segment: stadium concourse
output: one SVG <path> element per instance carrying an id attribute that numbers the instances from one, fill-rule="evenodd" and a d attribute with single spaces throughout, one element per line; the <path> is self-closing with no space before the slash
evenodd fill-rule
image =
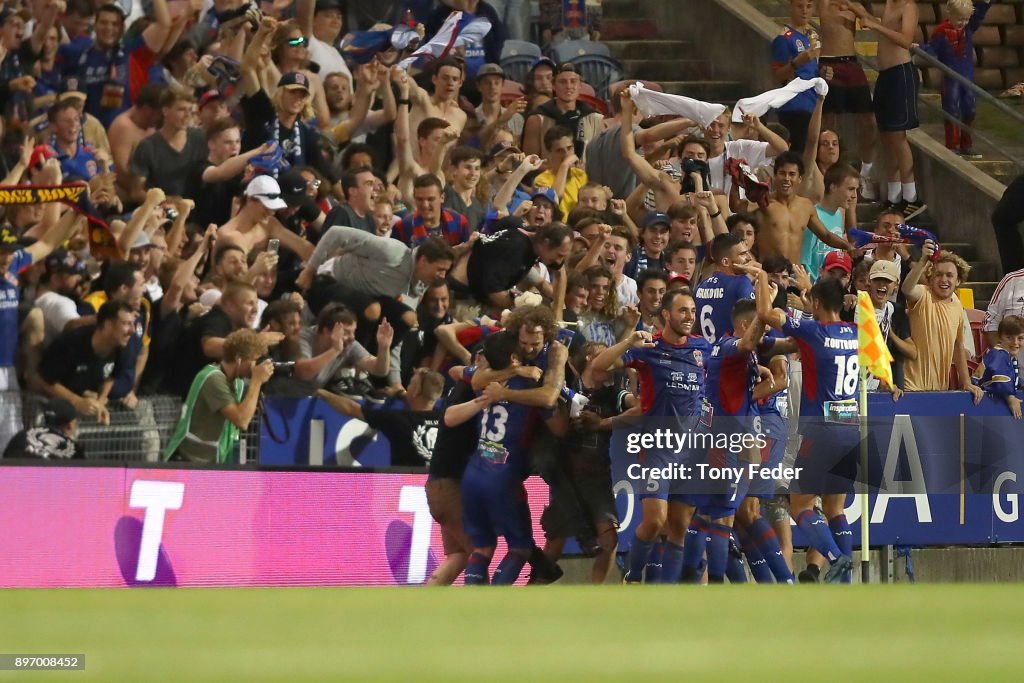
<path id="1" fill-rule="evenodd" d="M 605 20 L 600 0 L 217 1 L 15 0 L 0 9 L 0 206 L 0 447 L 5 498 L 24 511 L 61 510 L 61 541 L 34 558 L 23 551 L 34 530 L 0 533 L 0 585 L 30 587 L 134 585 L 543 584 L 560 580 L 562 555 L 587 557 L 586 579 L 594 583 L 852 583 L 858 547 L 1024 541 L 1016 527 L 1016 421 L 1021 415 L 1024 309 L 1012 295 L 1019 271 L 996 291 L 988 317 L 960 301 L 972 266 L 953 249 L 919 184 L 908 134 L 918 128 L 918 75 L 911 59 L 920 3 L 789 0 L 787 22 L 770 44 L 772 89 L 717 88 L 700 60 L 675 59 L 685 40 L 657 41 L 665 59 L 640 59 L 622 31 L 654 36 L 644 20 Z M 951 0 L 927 49 L 970 78 L 972 39 L 994 3 Z M 971 124 L 973 91 L 952 77 L 942 105 Z M 878 80 L 870 84 L 854 48 L 866 31 L 877 40 Z M 970 127 L 946 129 L 949 149 L 974 159 Z M 913 490 L 890 486 L 905 451 Z M 988 17 L 1004 26 L 1021 20 L 1020 3 Z M 1021 220 L 1010 201 L 998 227 L 1007 236 Z M 977 455 L 974 426 L 1001 444 Z M 851 498 L 859 479 L 872 487 L 868 508 Z M 916 494 L 905 509 L 888 496 Z"/>

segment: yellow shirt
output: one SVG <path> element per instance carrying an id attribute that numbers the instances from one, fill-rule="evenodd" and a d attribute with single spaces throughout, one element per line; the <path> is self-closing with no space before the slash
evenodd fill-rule
<path id="1" fill-rule="evenodd" d="M 577 204 L 580 189 L 589 181 L 586 171 L 574 167 L 569 169 L 566 179 L 565 187 L 559 203 L 559 208 L 562 214 L 561 220 L 565 221 L 568 215 Z M 554 187 L 556 175 L 549 171 L 545 171 L 537 176 L 535 180 L 535 187 Z"/>
<path id="2" fill-rule="evenodd" d="M 955 295 L 941 302 L 928 289 L 918 302 L 908 303 L 907 310 L 911 328 L 911 336 L 919 350 L 917 360 L 907 360 L 904 364 L 906 391 L 948 391 L 955 342 L 963 327 L 964 307 Z"/>

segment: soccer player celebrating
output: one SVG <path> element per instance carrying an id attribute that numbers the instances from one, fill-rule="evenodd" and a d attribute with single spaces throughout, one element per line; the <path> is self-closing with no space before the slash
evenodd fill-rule
<path id="1" fill-rule="evenodd" d="M 794 479 L 791 486 L 791 514 L 814 548 L 829 560 L 830 566 L 825 581 L 833 583 L 852 581 L 852 534 L 844 513 L 845 496 L 852 491 L 856 473 L 859 438 L 857 397 L 859 378 L 858 336 L 856 325 L 840 321 L 845 291 L 835 280 L 822 280 L 810 290 L 811 318 L 793 319 L 784 310 L 771 308 L 774 295 L 766 274 L 761 272 L 757 282 L 757 311 L 761 320 L 795 339 L 804 369 L 800 413 L 802 442 L 796 465 L 804 468 L 799 479 Z M 814 500 L 820 494 L 828 523 L 814 508 Z"/>
<path id="2" fill-rule="evenodd" d="M 661 334 L 652 338 L 648 332 L 637 331 L 625 340 L 605 350 L 593 360 L 594 368 L 607 370 L 624 362 L 626 367 L 638 369 L 641 383 L 641 409 L 643 416 L 674 419 L 678 432 L 696 429 L 703 405 L 706 360 L 712 348 L 704 338 L 690 336 L 696 319 L 696 307 L 692 295 L 681 290 L 664 294 L 660 314 L 663 327 Z M 681 571 L 683 555 L 682 543 L 695 508 L 678 493 L 671 495 L 666 480 L 651 478 L 641 496 L 642 520 L 636 529 L 627 564 L 626 583 L 639 583 L 662 526 L 667 537 L 662 565 L 662 581 L 673 582 Z M 641 455 L 645 467 L 662 468 L 679 462 L 682 456 L 666 451 L 651 449 Z"/>
<path id="3" fill-rule="evenodd" d="M 773 381 L 770 372 L 758 365 L 755 352 L 764 334 L 764 325 L 757 320 L 755 302 L 749 299 L 741 299 L 733 306 L 731 327 L 735 332 L 720 337 L 713 347 L 707 366 L 707 397 L 710 409 L 701 422 L 718 434 L 729 434 L 731 444 L 733 434 L 752 434 L 755 430 L 755 386 L 763 396 L 772 390 Z M 696 567 L 705 551 L 706 539 L 711 538 L 707 549 L 709 583 L 723 583 L 729 556 L 729 543 L 736 511 L 745 495 L 747 481 L 729 481 L 729 491 L 702 491 L 693 499 L 699 509 L 691 524 L 685 543 L 684 566 L 690 570 L 683 579 L 688 582 L 696 580 Z M 760 462 L 757 451 L 748 444 L 735 452 L 726 450 L 724 465 L 735 468 L 739 463 Z M 759 375 L 766 378 L 759 383 Z"/>
<path id="4" fill-rule="evenodd" d="M 495 571 L 493 581 L 494 585 L 512 585 L 535 548 L 529 507 L 523 483 L 528 474 L 527 455 L 528 434 L 537 409 L 505 399 L 497 386 L 471 401 L 447 408 L 444 419 L 447 426 L 455 426 L 480 414 L 480 435 L 477 447 L 466 468 L 462 481 L 463 520 L 465 529 L 473 547 L 465 572 L 465 582 L 468 586 L 489 584 L 489 566 L 494 554 L 498 534 L 505 538 L 509 551 Z M 518 364 L 518 338 L 507 332 L 501 332 L 486 338 L 483 353 L 491 369 L 502 370 Z M 530 382 L 521 378 L 511 378 L 509 384 L 513 390 L 518 382 Z"/>
<path id="5" fill-rule="evenodd" d="M 732 310 L 734 335 L 726 335 L 715 344 L 708 365 L 707 396 L 712 408 L 711 425 L 716 433 L 738 433 L 756 435 L 763 432 L 757 402 L 770 396 L 777 391 L 774 372 L 759 364 L 755 351 L 760 348 L 764 334 L 764 324 L 757 319 L 756 303 L 751 300 L 739 300 Z M 688 568 L 696 565 L 704 551 L 703 542 L 710 531 L 711 545 L 708 551 L 708 574 L 710 583 L 720 583 L 728 561 L 728 534 L 734 522 L 754 577 L 758 582 L 770 583 L 775 578 L 784 583 L 793 583 L 793 577 L 779 548 L 778 540 L 768 523 L 761 518 L 757 495 L 763 495 L 762 479 L 756 477 L 747 496 L 738 488 L 730 494 L 703 497 L 699 505 L 699 514 L 690 525 L 695 532 L 687 535 Z M 740 466 L 748 462 L 761 463 L 758 448 L 745 447 L 740 453 Z M 731 467 L 738 463 L 728 462 Z"/>
<path id="6" fill-rule="evenodd" d="M 732 311 L 736 302 L 743 299 L 753 299 L 754 291 L 750 278 L 746 275 L 749 263 L 752 259 L 749 248 L 738 235 L 728 234 L 716 237 L 711 247 L 712 258 L 715 264 L 715 271 L 698 285 L 694 292 L 694 296 L 699 318 L 699 331 L 709 343 L 714 344 L 718 338 L 733 332 Z"/>

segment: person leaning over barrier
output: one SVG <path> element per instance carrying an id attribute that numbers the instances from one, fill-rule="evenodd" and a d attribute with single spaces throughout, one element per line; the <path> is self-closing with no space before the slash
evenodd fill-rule
<path id="1" fill-rule="evenodd" d="M 226 463 L 232 457 L 240 430 L 245 429 L 253 419 L 262 387 L 273 374 L 274 368 L 270 359 L 259 361 L 267 352 L 267 344 L 255 330 L 239 329 L 225 337 L 221 362 L 204 366 L 192 382 L 184 406 L 183 415 L 163 454 L 164 460 L 210 463 Z M 243 379 L 251 380 L 243 396 Z"/>

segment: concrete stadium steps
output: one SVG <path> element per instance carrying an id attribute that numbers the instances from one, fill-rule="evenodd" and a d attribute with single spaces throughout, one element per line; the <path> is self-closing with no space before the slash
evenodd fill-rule
<path id="1" fill-rule="evenodd" d="M 666 92 L 685 95 L 707 101 L 732 103 L 749 94 L 740 82 L 716 79 L 713 62 L 703 58 L 692 42 L 662 35 L 656 23 L 644 16 L 642 8 L 634 2 L 625 0 L 604 0 L 602 6 L 603 16 L 602 39 L 623 66 L 623 78 L 657 81 Z"/>
<path id="2" fill-rule="evenodd" d="M 662 39 L 650 39 L 648 40 L 604 40 L 603 43 L 608 46 L 614 56 L 621 61 L 648 60 L 683 60 L 696 58 L 697 53 L 692 42 L 680 40 Z"/>
<path id="3" fill-rule="evenodd" d="M 1024 17 L 1024 0 L 1010 0 L 991 7 L 984 24 L 975 35 L 976 57 L 976 83 L 983 88 L 998 89 L 1010 86 L 1024 79 Z M 979 260 L 975 245 L 964 243 L 944 243 L 944 247 L 962 256 L 972 267 L 969 281 L 963 285 L 974 290 L 976 308 L 986 308 L 1000 276 L 1002 266 L 992 262 Z M 943 0 L 925 0 L 918 2 L 922 16 L 915 40 L 921 43 L 942 19 Z M 1001 159 L 968 160 L 979 170 L 1005 184 L 1018 173 L 1012 163 Z M 787 23 L 786 0 L 745 0 L 781 27 Z M 941 73 L 936 69 L 922 69 L 924 86 L 934 92 L 922 92 L 920 97 L 937 106 L 941 103 L 939 93 L 934 91 L 941 84 Z M 863 57 L 872 58 L 877 55 L 877 36 L 874 32 L 861 29 L 856 34 L 857 53 Z M 881 205 L 858 204 L 858 218 L 862 229 L 872 229 Z M 917 226 L 934 230 L 941 241 L 941 230 L 927 213 L 912 222 Z M 924 123 L 921 127 L 937 140 L 944 141 L 944 129 L 941 123 Z M 869 68 L 867 72 L 868 79 L 873 85 L 878 72 Z"/>
<path id="4" fill-rule="evenodd" d="M 621 60 L 625 73 L 632 77 L 640 77 L 644 80 L 661 82 L 679 79 L 684 80 L 712 80 L 714 76 L 713 64 L 709 60 L 691 59 L 669 59 L 650 58 L 646 59 L 633 59 Z"/>
<path id="5" fill-rule="evenodd" d="M 605 0 L 601 3 L 602 11 L 602 22 L 625 20 L 636 18 L 638 12 L 637 5 L 633 0 Z"/>

